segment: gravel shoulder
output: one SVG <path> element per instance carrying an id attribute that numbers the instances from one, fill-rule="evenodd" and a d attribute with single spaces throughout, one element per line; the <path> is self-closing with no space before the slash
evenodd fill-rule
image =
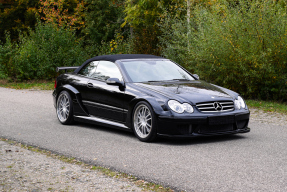
<path id="1" fill-rule="evenodd" d="M 287 124 L 287 116 L 286 114 L 282 114 L 274 112 L 264 112 L 264 111 L 253 108 L 251 108 L 250 111 L 250 122 L 256 122 L 266 124 L 270 124 L 283 126 Z"/>
<path id="2" fill-rule="evenodd" d="M 40 191 L 111 191 L 143 191 L 145 190 L 137 186 L 132 182 L 127 179 L 118 179 L 106 176 L 101 171 L 93 170 L 83 166 L 64 162 L 58 159 L 53 158 L 40 153 L 28 150 L 14 144 L 10 144 L 4 141 L 0 141 L 0 191 L 31 191 L 35 192 Z"/>
<path id="3" fill-rule="evenodd" d="M 138 186 L 129 179 L 124 178 L 120 179 L 113 177 L 108 177 L 100 171 L 90 169 L 84 166 L 64 162 L 41 153 L 31 151 L 14 144 L 10 144 L 4 141 L 0 141 L 0 191 L 31 191 L 35 192 L 40 191 L 145 191 L 145 189 Z M 251 113 L 250 122 L 259 122 L 257 123 L 280 125 L 286 126 L 287 119 L 287 115 L 276 113 L 266 113 L 257 109 L 250 109 Z"/>

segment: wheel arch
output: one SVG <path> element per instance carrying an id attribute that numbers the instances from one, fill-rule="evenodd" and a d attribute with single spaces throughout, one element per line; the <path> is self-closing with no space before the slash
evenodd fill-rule
<path id="1" fill-rule="evenodd" d="M 66 90 L 63 90 L 58 94 L 57 99 L 56 111 L 58 119 L 61 123 L 61 124 L 68 125 L 69 125 L 74 123 L 73 113 L 74 114 L 73 110 L 74 110 L 73 104 L 73 100 L 70 93 Z"/>
<path id="2" fill-rule="evenodd" d="M 56 97 L 56 101 L 57 101 L 59 96 L 62 91 L 66 91 L 71 95 L 72 99 L 76 99 L 76 94 L 80 93 L 76 90 L 78 89 L 76 89 L 70 85 L 65 85 L 60 87 L 59 87 L 57 91 Z"/>
<path id="3" fill-rule="evenodd" d="M 136 98 L 132 100 L 129 104 L 127 117 L 126 124 L 129 128 L 132 128 L 132 119 L 134 108 L 138 102 L 144 101 L 148 103 L 151 107 L 156 116 L 160 115 L 162 111 L 163 112 L 164 111 L 162 107 L 157 100 L 153 97 L 143 97 L 139 98 Z"/>
<path id="4" fill-rule="evenodd" d="M 67 85 L 63 85 L 59 90 L 56 98 L 56 102 L 58 98 L 60 92 L 64 91 L 68 91 L 69 94 L 70 92 L 71 97 L 76 100 L 80 107 L 87 116 L 90 116 L 88 112 L 84 106 L 82 102 L 81 96 L 79 91 L 74 87 L 70 85 L 66 84 Z"/>

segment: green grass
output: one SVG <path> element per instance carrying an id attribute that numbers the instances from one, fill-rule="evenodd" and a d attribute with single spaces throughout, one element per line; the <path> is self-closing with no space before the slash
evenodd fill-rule
<path id="1" fill-rule="evenodd" d="M 29 89 L 46 90 L 53 90 L 54 88 L 54 81 L 42 81 L 44 80 L 36 81 L 37 80 L 22 82 L 9 82 L 6 80 L 0 80 L 0 87 L 10 88 L 15 89 Z"/>
<path id="2" fill-rule="evenodd" d="M 249 108 L 256 108 L 262 110 L 266 112 L 275 112 L 280 113 L 287 114 L 287 103 L 282 103 L 274 101 L 269 101 L 251 100 L 246 100 L 246 102 Z"/>

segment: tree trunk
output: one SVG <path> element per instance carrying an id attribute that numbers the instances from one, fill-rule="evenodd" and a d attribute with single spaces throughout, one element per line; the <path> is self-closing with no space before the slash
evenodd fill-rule
<path id="1" fill-rule="evenodd" d="M 190 9 L 191 3 L 190 5 L 190 0 L 187 0 L 187 26 L 188 30 L 187 34 L 188 42 L 188 50 L 190 53 L 190 36 L 191 32 L 190 23 Z"/>

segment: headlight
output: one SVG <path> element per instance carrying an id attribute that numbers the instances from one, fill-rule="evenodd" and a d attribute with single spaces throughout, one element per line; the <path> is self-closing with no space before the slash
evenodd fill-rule
<path id="1" fill-rule="evenodd" d="M 169 100 L 168 103 L 168 105 L 174 112 L 179 113 L 183 113 L 185 111 L 189 113 L 193 113 L 194 109 L 193 108 L 190 104 L 186 103 L 184 103 L 182 104 L 175 100 Z"/>
<path id="2" fill-rule="evenodd" d="M 169 100 L 168 102 L 168 106 L 174 111 L 177 113 L 183 113 L 184 111 L 184 109 L 182 105 L 177 101 L 173 100 Z"/>
<path id="3" fill-rule="evenodd" d="M 246 105 L 242 97 L 238 96 L 238 100 L 240 103 L 241 108 L 245 108 L 246 106 Z"/>
<path id="4" fill-rule="evenodd" d="M 187 103 L 184 103 L 182 104 L 185 111 L 189 113 L 193 113 L 194 111 L 193 107 L 191 105 Z"/>
<path id="5" fill-rule="evenodd" d="M 236 109 L 240 109 L 241 107 L 240 102 L 237 100 L 235 100 L 235 105 Z"/>
<path id="6" fill-rule="evenodd" d="M 247 107 L 246 106 L 246 105 L 243 99 L 241 98 L 243 97 L 238 96 L 238 99 L 235 100 L 235 105 L 236 109 L 239 109 Z"/>

